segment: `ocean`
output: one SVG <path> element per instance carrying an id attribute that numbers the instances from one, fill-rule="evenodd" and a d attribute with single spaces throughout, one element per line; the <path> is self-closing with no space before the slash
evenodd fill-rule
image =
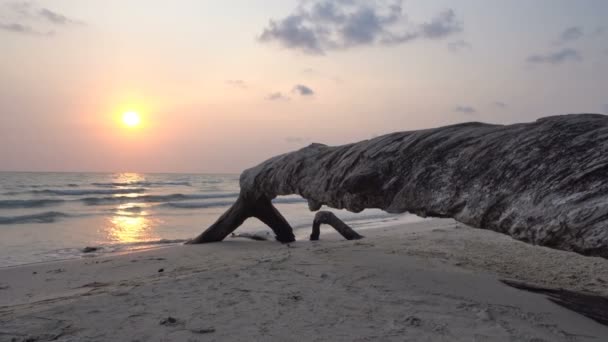
<path id="1" fill-rule="evenodd" d="M 182 174 L 102 173 L 18 173 L 6 172 L 0 174 L 0 267 L 4 267 L 49 261 L 105 255 L 180 244 L 200 233 L 216 220 L 235 200 L 239 192 L 238 175 Z M 286 196 L 275 199 L 274 203 L 294 228 L 297 240 L 308 239 L 314 214 L 309 211 L 306 202 L 298 196 Z M 400 222 L 417 221 L 421 219 L 412 215 L 391 215 L 378 210 L 369 210 L 356 214 L 338 210 L 331 210 L 355 229 L 375 228 Z M 258 232 L 271 230 L 255 219 L 249 219 L 237 232 Z M 96 251 L 89 253 L 82 252 L 85 247 L 96 247 Z"/>

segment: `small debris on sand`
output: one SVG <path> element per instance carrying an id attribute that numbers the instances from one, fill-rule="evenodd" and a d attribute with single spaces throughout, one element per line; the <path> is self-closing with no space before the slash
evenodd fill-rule
<path id="1" fill-rule="evenodd" d="M 65 272 L 65 269 L 61 268 L 57 268 L 59 269 L 50 270 L 45 273 L 49 274 L 56 274 Z"/>
<path id="2" fill-rule="evenodd" d="M 164 268 L 162 268 L 158 270 L 158 273 L 160 273 L 164 272 Z"/>
<path id="3" fill-rule="evenodd" d="M 92 282 L 81 286 L 81 288 L 95 288 L 104 287 L 109 285 L 108 283 L 98 282 Z"/>
<path id="4" fill-rule="evenodd" d="M 101 247 L 94 247 L 88 246 L 82 249 L 82 253 L 90 253 L 95 252 L 101 249 Z"/>
<path id="5" fill-rule="evenodd" d="M 180 323 L 178 321 L 176 318 L 169 316 L 166 318 L 162 319 L 159 323 L 160 325 L 169 326 L 174 326 Z"/>
<path id="6" fill-rule="evenodd" d="M 415 316 L 410 316 L 405 319 L 405 323 L 410 326 L 417 327 L 421 326 L 422 322 L 423 321 L 419 318 Z"/>
<path id="7" fill-rule="evenodd" d="M 204 328 L 202 329 L 195 329 L 189 330 L 193 333 L 200 334 L 204 334 L 213 333 L 217 330 L 214 328 Z"/>

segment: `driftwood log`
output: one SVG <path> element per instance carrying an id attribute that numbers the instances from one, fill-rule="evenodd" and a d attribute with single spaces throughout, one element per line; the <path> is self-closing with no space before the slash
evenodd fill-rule
<path id="1" fill-rule="evenodd" d="M 321 224 L 327 224 L 333 227 L 339 233 L 348 240 L 356 240 L 364 238 L 356 232 L 349 226 L 339 219 L 336 215 L 331 212 L 327 211 L 320 211 L 316 213 L 313 223 L 312 230 L 310 237 L 310 241 L 315 241 L 319 240 L 320 236 L 320 228 Z"/>
<path id="2" fill-rule="evenodd" d="M 317 212 L 323 205 L 355 212 L 368 208 L 378 208 L 390 213 L 408 212 L 422 216 L 450 218 L 474 227 L 493 230 L 530 243 L 597 256 L 608 257 L 608 116 L 596 114 L 580 114 L 548 117 L 529 123 L 509 125 L 495 125 L 472 122 L 432 129 L 395 133 L 352 144 L 333 147 L 320 144 L 313 144 L 297 151 L 277 156 L 243 172 L 240 178 L 241 193 L 235 204 L 210 227 L 191 242 L 198 243 L 221 241 L 249 217 L 257 217 L 269 226 L 281 242 L 293 242 L 294 236 L 288 223 L 274 207 L 271 200 L 277 196 L 296 194 L 306 199 L 311 210 Z"/>

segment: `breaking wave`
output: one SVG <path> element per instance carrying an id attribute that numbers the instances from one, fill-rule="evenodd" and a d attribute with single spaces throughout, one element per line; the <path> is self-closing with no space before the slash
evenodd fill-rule
<path id="1" fill-rule="evenodd" d="M 172 202 L 164 203 L 162 206 L 173 208 L 184 209 L 200 209 L 222 207 L 229 207 L 234 203 L 234 199 L 230 201 L 208 202 Z M 291 204 L 294 203 L 304 203 L 307 201 L 302 198 L 277 198 L 273 200 L 273 203 Z"/>
<path id="2" fill-rule="evenodd" d="M 238 196 L 238 193 L 219 193 L 217 194 L 187 194 L 156 195 L 128 196 L 100 197 L 92 197 L 79 199 L 88 206 L 127 203 L 156 203 L 182 201 L 200 199 L 229 198 L 234 198 Z"/>
<path id="3" fill-rule="evenodd" d="M 92 183 L 92 185 L 100 187 L 122 187 L 129 186 L 150 187 L 174 186 L 191 186 L 191 182 L 181 181 L 172 181 L 160 182 L 138 181 L 132 182 L 119 182 L 97 183 Z"/>
<path id="4" fill-rule="evenodd" d="M 52 223 L 61 218 L 69 217 L 70 215 L 60 212 L 52 212 L 47 212 L 36 214 L 18 216 L 8 217 L 0 217 L 0 225 L 20 224 L 33 223 Z"/>
<path id="5" fill-rule="evenodd" d="M 124 194 L 137 193 L 139 194 L 144 192 L 147 190 L 144 188 L 134 188 L 130 189 L 68 189 L 53 189 L 37 190 L 31 191 L 31 193 L 40 194 L 54 195 L 61 196 L 73 196 L 96 195 L 113 195 Z"/>
<path id="6" fill-rule="evenodd" d="M 36 208 L 52 206 L 58 205 L 66 201 L 59 199 L 30 199 L 26 200 L 0 200 L 0 209 L 8 209 L 29 208 Z"/>
<path id="7" fill-rule="evenodd" d="M 235 201 L 225 201 L 221 202 L 211 202 L 207 203 L 203 202 L 172 202 L 164 203 L 163 206 L 166 207 L 182 209 L 201 209 L 205 208 L 226 207 L 232 205 Z"/>

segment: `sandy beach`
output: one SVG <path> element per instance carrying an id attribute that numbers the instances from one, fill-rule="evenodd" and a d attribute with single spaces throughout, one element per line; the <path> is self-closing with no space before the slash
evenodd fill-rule
<path id="1" fill-rule="evenodd" d="M 537 341 L 608 341 L 608 327 L 552 303 L 543 296 L 511 288 L 501 283 L 498 279 L 513 279 L 539 285 L 608 295 L 608 260 L 528 245 L 497 233 L 470 228 L 451 220 L 434 219 L 405 225 L 360 231 L 367 238 L 357 241 L 344 241 L 335 234 L 322 235 L 319 242 L 300 241 L 285 246 L 276 242 L 229 239 L 223 243 L 171 247 L 109 257 L 96 257 L 0 269 L 0 341 Z"/>

